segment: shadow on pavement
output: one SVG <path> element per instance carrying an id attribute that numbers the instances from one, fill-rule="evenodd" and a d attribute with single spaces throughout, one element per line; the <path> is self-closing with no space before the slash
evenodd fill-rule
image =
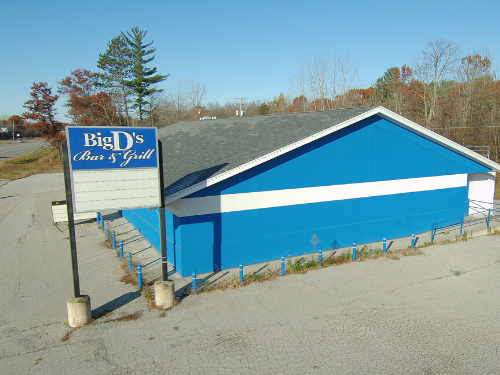
<path id="1" fill-rule="evenodd" d="M 111 301 L 106 303 L 98 308 L 92 311 L 92 318 L 97 319 L 108 313 L 120 308 L 121 307 L 134 300 L 141 296 L 141 291 L 136 291 L 134 292 L 129 292 L 119 297 L 118 297 Z"/>

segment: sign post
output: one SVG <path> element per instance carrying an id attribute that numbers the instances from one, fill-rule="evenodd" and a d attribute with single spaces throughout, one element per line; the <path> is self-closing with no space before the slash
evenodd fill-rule
<path id="1" fill-rule="evenodd" d="M 162 269 L 161 281 L 155 283 L 154 287 L 155 291 L 155 306 L 166 309 L 173 307 L 175 299 L 175 286 L 173 281 L 168 280 L 167 246 L 166 241 L 166 227 L 165 210 L 164 187 L 163 167 L 160 170 L 160 180 L 161 192 L 160 203 L 161 201 L 160 210 L 160 234 Z M 162 142 L 158 140 L 159 159 L 161 167 L 163 165 L 163 161 Z"/>
<path id="2" fill-rule="evenodd" d="M 68 226 L 70 243 L 71 253 L 72 270 L 73 278 L 74 298 L 80 298 L 80 292 L 78 268 L 77 254 L 76 247 L 76 240 L 74 224 L 74 213 L 72 201 L 71 180 L 69 170 L 69 166 L 67 145 L 67 141 L 65 139 L 62 144 L 64 176 L 66 197 L 67 206 Z"/>
<path id="3" fill-rule="evenodd" d="M 67 206 L 68 226 L 70 243 L 73 283 L 74 297 L 67 299 L 68 323 L 69 327 L 78 327 L 87 324 L 91 319 L 91 304 L 89 296 L 82 296 L 80 293 L 78 266 L 77 255 L 76 240 L 74 224 L 74 212 L 72 198 L 71 178 L 68 154 L 67 140 L 64 140 L 62 144 L 65 188 Z"/>
<path id="4" fill-rule="evenodd" d="M 163 191 L 164 185 L 163 168 L 160 171 L 160 185 L 162 189 L 162 193 L 160 199 L 161 204 L 160 209 L 160 231 L 161 247 L 162 269 L 162 274 L 161 281 L 164 282 L 168 281 L 168 270 L 166 238 L 166 230 L 165 207 L 165 200 Z M 163 165 L 162 142 L 158 139 L 158 143 L 159 157 L 160 165 Z"/>
<path id="5" fill-rule="evenodd" d="M 68 301 L 68 313 L 70 325 L 75 326 L 83 325 L 91 318 L 90 297 L 80 295 L 76 246 L 73 213 L 140 208 L 160 208 L 160 217 L 163 212 L 162 233 L 162 282 L 168 282 L 166 247 L 163 176 L 163 164 L 161 160 L 161 142 L 157 141 L 157 128 L 142 127 L 138 128 L 122 127 L 66 126 L 66 139 L 63 149 L 65 156 L 65 179 L 73 273 L 74 297 Z M 82 298 L 86 298 L 85 310 L 88 314 L 80 319 L 70 319 L 74 307 L 81 308 Z"/>

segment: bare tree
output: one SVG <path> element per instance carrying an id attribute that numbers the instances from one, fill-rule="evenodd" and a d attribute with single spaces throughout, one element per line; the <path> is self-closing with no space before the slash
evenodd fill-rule
<path id="1" fill-rule="evenodd" d="M 339 98 L 348 98 L 347 94 L 353 87 L 354 82 L 357 76 L 357 68 L 356 63 L 348 50 L 344 56 L 335 56 L 334 80 L 333 82 L 334 92 L 331 99 L 336 101 L 337 99 L 336 108 L 341 108 L 351 106 L 349 101 L 337 100 Z"/>
<path id="2" fill-rule="evenodd" d="M 416 79 L 422 83 L 422 91 L 418 93 L 423 101 L 424 107 L 424 114 L 425 122 L 428 126 L 436 114 L 441 83 L 451 75 L 458 61 L 459 46 L 452 42 L 441 38 L 428 43 L 426 48 L 414 59 L 414 75 Z"/>
<path id="3" fill-rule="evenodd" d="M 466 123 L 473 119 L 471 118 L 474 108 L 478 106 L 476 103 L 481 98 L 481 94 L 483 94 L 483 87 L 486 82 L 485 77 L 491 77 L 491 59 L 487 56 L 476 53 L 467 56 L 461 59 L 461 62 L 457 70 L 457 81 L 460 82 L 460 110 L 458 112 L 460 115 L 459 121 Z"/>
<path id="4" fill-rule="evenodd" d="M 299 97 L 306 98 L 309 93 L 307 82 L 307 76 L 308 78 L 307 70 L 306 66 L 302 63 L 299 69 L 294 77 L 290 79 L 289 86 L 289 91 L 292 97 L 294 96 Z M 300 108 L 297 108 L 297 111 L 306 112 L 308 104 L 307 100 L 302 100 L 301 103 Z"/>
<path id="5" fill-rule="evenodd" d="M 169 95 L 169 99 L 175 112 L 175 122 L 180 122 L 187 119 L 187 99 L 186 88 L 187 84 L 186 80 L 180 80 L 175 83 Z"/>
<path id="6" fill-rule="evenodd" d="M 207 91 L 206 85 L 196 81 L 191 80 L 186 82 L 186 91 L 187 99 L 193 113 L 193 118 L 196 114 L 195 118 L 199 118 L 201 107 L 201 103 Z"/>
<path id="7" fill-rule="evenodd" d="M 332 57 L 324 53 L 314 55 L 309 53 L 305 59 L 301 61 L 301 64 L 297 73 L 290 81 L 290 90 L 293 96 L 308 98 L 310 104 L 308 109 L 317 110 L 322 110 L 337 107 L 342 107 L 348 105 L 345 94 L 351 90 L 357 73 L 356 64 L 348 51 L 345 55 L 336 55 Z M 303 101 L 303 111 L 307 109 L 307 102 Z"/>
<path id="8" fill-rule="evenodd" d="M 159 115 L 160 107 L 161 103 L 165 101 L 165 96 L 164 98 L 163 90 L 158 90 L 158 89 L 150 95 L 146 104 L 147 114 L 148 112 L 151 127 L 158 126 Z"/>

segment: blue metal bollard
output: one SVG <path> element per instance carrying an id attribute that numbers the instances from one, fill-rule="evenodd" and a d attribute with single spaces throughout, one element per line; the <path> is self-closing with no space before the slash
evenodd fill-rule
<path id="1" fill-rule="evenodd" d="M 415 234 L 412 234 L 411 246 L 413 250 L 415 247 Z"/>
<path id="2" fill-rule="evenodd" d="M 239 268 L 239 273 L 240 277 L 239 275 L 240 283 L 244 282 L 243 281 L 243 265 L 244 264 L 240 263 Z"/>
<path id="3" fill-rule="evenodd" d="M 285 258 L 283 255 L 281 258 L 281 276 L 284 276 L 285 274 Z"/>
<path id="4" fill-rule="evenodd" d="M 434 241 L 434 236 L 435 234 L 434 223 L 432 227 L 431 238 L 431 243 L 435 242 Z"/>
<path id="5" fill-rule="evenodd" d="M 464 217 L 462 217 L 461 225 L 460 234 L 461 236 L 463 233 L 464 219 Z"/>
<path id="6" fill-rule="evenodd" d="M 133 272 L 132 271 L 132 256 L 131 252 L 128 252 L 128 257 L 129 269 L 129 273 Z"/>
<path id="7" fill-rule="evenodd" d="M 383 241 L 383 253 L 386 253 L 387 251 L 387 246 L 386 239 L 384 236 Z"/>
<path id="8" fill-rule="evenodd" d="M 353 261 L 356 261 L 356 243 L 353 243 Z"/>
<path id="9" fill-rule="evenodd" d="M 192 275 L 192 284 L 193 294 L 196 294 L 197 285 L 196 272 L 193 272 Z"/>
<path id="10" fill-rule="evenodd" d="M 101 230 L 104 231 L 104 222 L 103 217 L 101 214 L 100 220 L 101 226 Z"/>
<path id="11" fill-rule="evenodd" d="M 116 240 L 115 231 L 112 231 L 112 241 L 113 249 L 116 249 Z"/>
<path id="12" fill-rule="evenodd" d="M 143 284 L 142 283 L 142 269 L 141 265 L 137 265 L 138 282 L 138 287 L 141 288 L 142 288 Z"/>
<path id="13" fill-rule="evenodd" d="M 107 239 L 110 239 L 110 230 L 109 223 L 107 223 Z"/>
<path id="14" fill-rule="evenodd" d="M 123 255 L 124 257 L 123 250 L 123 241 L 121 241 L 119 242 L 120 256 L 120 260 L 123 260 Z"/>
<path id="15" fill-rule="evenodd" d="M 490 227 L 490 221 L 491 213 L 491 209 L 488 209 L 488 213 L 487 226 L 488 230 Z"/>
<path id="16" fill-rule="evenodd" d="M 100 224 L 100 213 L 98 212 L 96 213 L 97 217 L 96 218 L 97 224 Z"/>
<path id="17" fill-rule="evenodd" d="M 318 250 L 319 258 L 319 264 L 321 268 L 322 266 L 322 250 L 320 249 Z"/>

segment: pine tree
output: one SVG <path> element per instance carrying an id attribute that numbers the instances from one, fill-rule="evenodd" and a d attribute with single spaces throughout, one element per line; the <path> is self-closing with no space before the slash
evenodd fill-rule
<path id="1" fill-rule="evenodd" d="M 130 94 L 130 90 L 126 83 L 126 82 L 132 78 L 131 72 L 134 64 L 132 53 L 127 42 L 123 36 L 119 35 L 111 40 L 105 53 L 99 55 L 98 66 L 103 71 L 100 75 L 105 87 L 112 90 L 118 94 L 120 106 L 125 110 L 126 120 L 126 125 L 130 127 L 130 118 L 128 110 L 128 95 Z"/>
<path id="2" fill-rule="evenodd" d="M 155 88 L 154 85 L 165 80 L 169 75 L 157 74 L 156 67 L 150 68 L 145 65 L 149 63 L 156 57 L 154 55 L 147 57 L 156 51 L 155 48 L 150 48 L 154 41 L 146 44 L 143 41 L 146 36 L 147 32 L 139 29 L 138 27 L 134 27 L 126 34 L 121 34 L 129 46 L 132 53 L 133 63 L 131 71 L 132 79 L 126 81 L 127 86 L 131 88 L 135 94 L 135 98 L 133 107 L 137 109 L 141 124 L 146 111 L 147 99 L 152 93 L 162 91 Z"/>

